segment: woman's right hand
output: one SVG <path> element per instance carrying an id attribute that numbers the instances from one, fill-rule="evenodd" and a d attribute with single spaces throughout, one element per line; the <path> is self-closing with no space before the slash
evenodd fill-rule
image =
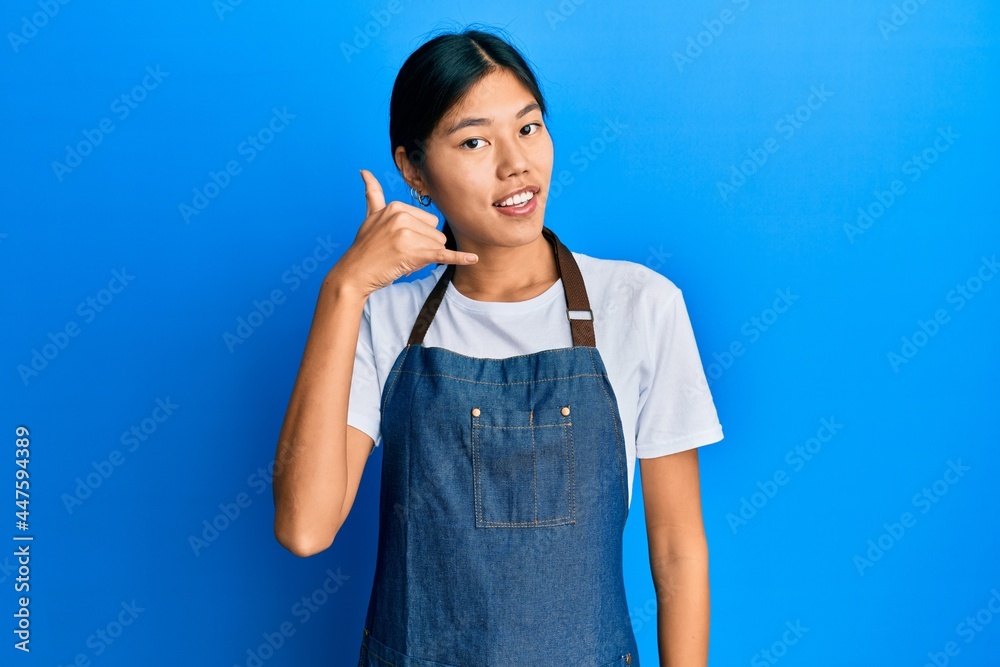
<path id="1" fill-rule="evenodd" d="M 331 272 L 337 272 L 342 280 L 347 280 L 366 296 L 377 290 L 390 284 L 400 277 L 414 272 L 431 263 L 474 264 L 479 258 L 473 254 L 445 249 L 446 235 L 437 229 L 438 218 L 426 210 L 394 200 L 386 205 L 381 185 L 370 171 L 361 170 L 361 175 L 366 187 L 366 217 L 360 227 L 352 244 L 337 262 Z"/>

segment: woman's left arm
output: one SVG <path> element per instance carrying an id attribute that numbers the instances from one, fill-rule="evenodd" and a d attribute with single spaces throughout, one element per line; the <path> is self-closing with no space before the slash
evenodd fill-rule
<path id="1" fill-rule="evenodd" d="M 701 510 L 698 456 L 698 447 L 664 456 L 639 459 L 651 569 L 657 601 L 658 647 L 661 667 L 707 667 L 709 628 L 709 597 L 708 552 Z"/>

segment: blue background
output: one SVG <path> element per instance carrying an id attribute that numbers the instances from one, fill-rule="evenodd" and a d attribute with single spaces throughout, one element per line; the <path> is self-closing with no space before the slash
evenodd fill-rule
<path id="1" fill-rule="evenodd" d="M 0 262 L 2 281 L 3 503 L 0 608 L 3 664 L 212 665 L 266 665 L 354 665 L 374 571 L 380 448 L 367 467 L 353 512 L 332 548 L 304 561 L 283 550 L 272 536 L 273 507 L 268 472 L 322 277 L 352 241 L 365 209 L 359 167 L 374 171 L 390 198 L 408 199 L 390 160 L 386 112 L 393 78 L 405 57 L 435 30 L 481 21 L 507 28 L 537 68 L 550 105 L 557 160 L 546 221 L 574 251 L 648 264 L 683 289 L 726 438 L 701 451 L 704 515 L 711 553 L 711 665 L 995 665 L 1000 654 L 1000 515 L 997 511 L 1000 281 L 997 277 L 998 8 L 989 2 L 816 2 L 799 4 L 720 0 L 679 3 L 514 0 L 487 10 L 474 1 L 241 4 L 12 1 L 0 11 L 4 144 Z M 656 665 L 655 607 L 637 473 L 625 552 L 628 595 L 643 664 Z M 13 650 L 17 535 L 31 534 L 31 654 Z M 30 428 L 30 529 L 16 530 L 14 428 Z M 238 344 L 223 339 L 277 288 L 283 300 Z M 283 625 L 294 632 L 270 652 L 265 640 Z M 781 290 L 794 297 L 781 313 L 772 310 Z M 146 439 L 122 438 L 134 425 Z M 205 205 L 185 218 L 180 206 Z"/>

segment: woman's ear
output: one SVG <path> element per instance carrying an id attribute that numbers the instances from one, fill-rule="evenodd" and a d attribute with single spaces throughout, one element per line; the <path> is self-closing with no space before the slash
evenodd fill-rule
<path id="1" fill-rule="evenodd" d="M 427 194 L 426 187 L 426 183 L 421 169 L 407 156 L 405 148 L 402 145 L 395 148 L 394 156 L 394 160 L 397 167 L 407 185 L 411 187 L 421 196 Z"/>

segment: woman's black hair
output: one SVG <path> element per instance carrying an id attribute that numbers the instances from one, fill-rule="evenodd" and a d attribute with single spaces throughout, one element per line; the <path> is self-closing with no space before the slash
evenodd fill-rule
<path id="1" fill-rule="evenodd" d="M 483 77 L 499 69 L 512 73 L 536 99 L 544 119 L 546 106 L 534 72 L 518 49 L 501 37 L 478 29 L 467 29 L 462 31 L 438 35 L 418 47 L 406 60 L 398 72 L 391 95 L 389 114 L 389 133 L 392 153 L 399 146 L 403 146 L 408 160 L 417 167 L 423 167 L 426 141 L 443 116 Z M 445 219 L 443 230 L 447 237 L 446 248 L 458 250 L 449 225 Z"/>

